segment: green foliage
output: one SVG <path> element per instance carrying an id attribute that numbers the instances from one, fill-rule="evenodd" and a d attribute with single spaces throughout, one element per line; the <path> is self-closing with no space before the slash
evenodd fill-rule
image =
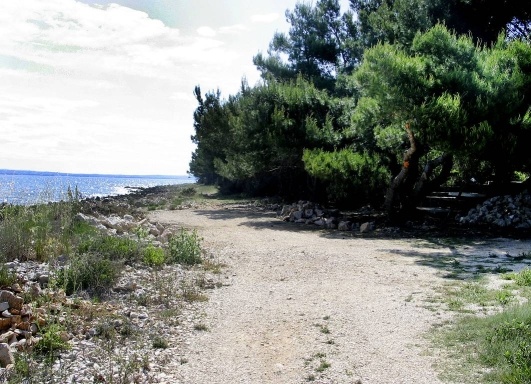
<path id="1" fill-rule="evenodd" d="M 0 262 L 0 286 L 10 286 L 17 281 L 17 277 L 15 273 L 9 270 L 3 262 Z"/>
<path id="2" fill-rule="evenodd" d="M 527 84 L 531 72 L 524 73 L 522 65 L 529 62 L 527 58 L 531 48 L 519 42 L 500 42 L 493 48 L 476 47 L 470 37 L 457 37 L 440 24 L 422 34 L 417 34 L 409 51 L 387 44 L 378 45 L 366 51 L 363 63 L 354 76 L 361 88 L 360 110 L 355 112 L 355 123 L 368 122 L 368 126 L 358 126 L 355 130 L 365 136 L 375 133 L 377 145 L 383 150 L 401 151 L 404 146 L 397 146 L 400 142 L 407 143 L 403 124 L 409 121 L 414 134 L 424 150 L 438 151 L 452 154 L 461 159 L 461 164 L 490 164 L 491 174 L 500 179 L 509 178 L 514 170 L 522 170 L 529 166 L 529 157 L 521 144 L 527 140 L 529 134 L 524 117 L 529 105 L 523 96 L 529 92 Z M 365 98 L 369 99 L 373 109 L 367 110 Z M 461 170 L 472 174 L 475 169 Z M 514 50 L 521 52 L 520 56 L 512 54 Z"/>
<path id="3" fill-rule="evenodd" d="M 321 89 L 333 89 L 335 81 L 335 74 L 352 68 L 360 58 L 360 53 L 353 40 L 356 36 L 353 13 L 349 12 L 341 14 L 339 0 L 318 0 L 315 5 L 299 2 L 293 11 L 286 10 L 286 18 L 291 27 L 288 33 L 275 33 L 268 50 L 269 58 L 260 53 L 253 58 L 254 63 L 261 72 L 264 79 L 272 78 L 283 81 L 293 80 L 300 75 L 307 79 L 311 79 L 316 86 Z M 282 62 L 281 55 L 287 56 L 287 63 Z"/>
<path id="4" fill-rule="evenodd" d="M 56 285 L 64 289 L 68 295 L 82 290 L 86 290 L 98 296 L 104 295 L 115 285 L 119 277 L 122 267 L 122 263 L 110 259 L 100 254 L 88 253 L 73 257 L 70 261 L 68 265 L 58 271 L 55 280 Z"/>
<path id="5" fill-rule="evenodd" d="M 515 281 L 515 282 L 518 286 L 527 287 L 531 286 L 531 269 L 527 268 L 517 273 L 510 273 L 503 275 L 506 279 Z"/>
<path id="6" fill-rule="evenodd" d="M 154 349 L 164 349 L 168 348 L 168 344 L 167 340 L 166 340 L 160 336 L 156 336 L 153 340 L 152 345 Z"/>
<path id="7" fill-rule="evenodd" d="M 69 342 L 65 340 L 66 330 L 63 326 L 57 323 L 51 323 L 40 330 L 42 337 L 39 342 L 35 346 L 35 352 L 43 355 L 50 356 L 55 356 L 59 352 L 70 349 Z"/>
<path id="8" fill-rule="evenodd" d="M 69 201 L 46 204 L 39 204 L 31 206 L 4 205 L 0 206 L 0 255 L 7 261 L 16 259 L 23 260 L 33 259 L 43 261 L 67 251 L 75 235 L 76 224 L 74 217 L 79 208 L 77 197 L 70 194 L 71 198 Z"/>
<path id="9" fill-rule="evenodd" d="M 165 260 L 165 254 L 163 249 L 156 247 L 152 245 L 148 245 L 143 251 L 143 262 L 150 266 L 160 266 L 164 264 Z"/>
<path id="10" fill-rule="evenodd" d="M 382 166 L 380 159 L 376 154 L 371 155 L 367 153 L 358 153 L 347 149 L 342 151 L 327 152 L 320 150 L 304 150 L 303 159 L 307 171 L 311 175 L 327 182 L 328 186 L 328 195 L 338 201 L 344 201 L 349 199 L 358 200 L 362 203 L 373 199 L 376 201 L 381 197 L 389 178 L 389 174 L 386 168 Z"/>
<path id="11" fill-rule="evenodd" d="M 168 246 L 168 252 L 167 263 L 175 263 L 189 265 L 198 264 L 202 262 L 202 258 L 201 239 L 195 230 L 189 231 L 183 228 L 182 228 L 180 232 L 170 238 Z"/>
<path id="12" fill-rule="evenodd" d="M 106 235 L 102 236 L 92 237 L 80 243 L 77 250 L 79 254 L 89 253 L 98 254 L 107 259 L 111 260 L 133 262 L 142 260 L 142 252 L 138 242 L 131 239 Z"/>
<path id="13" fill-rule="evenodd" d="M 510 181 L 516 172 L 529 173 L 531 162 L 526 145 L 531 141 L 531 48 L 529 42 L 531 12 L 515 0 L 486 6 L 480 1 L 403 0 L 391 1 L 369 0 L 350 0 L 351 11 L 341 15 L 338 0 L 318 0 L 315 5 L 301 3 L 285 13 L 290 26 L 289 33 L 275 33 L 266 56 L 260 53 L 254 57 L 254 63 L 262 74 L 263 82 L 251 88 L 244 81 L 238 94 L 221 101 L 220 91 L 202 94 L 198 86 L 194 93 L 199 104 L 194 115 L 195 135 L 191 138 L 197 145 L 189 169 L 201 182 L 218 184 L 224 192 L 277 195 L 287 198 L 315 198 L 323 200 L 359 200 L 361 196 L 374 196 L 372 190 L 384 191 L 382 180 L 399 171 L 409 142 L 404 126 L 409 123 L 419 149 L 417 154 L 424 162 L 444 155 L 454 167 L 454 182 L 473 178 L 479 181 Z M 370 183 L 361 195 L 362 182 L 357 179 L 361 172 Z M 506 25 L 510 27 L 510 39 L 501 33 Z M 447 169 L 437 181 L 440 185 L 449 173 Z M 435 185 L 428 180 L 422 188 Z M 416 180 L 408 180 L 412 189 Z M 415 195 L 402 190 L 404 196 Z M 474 19 L 476 14 L 483 24 Z M 476 44 L 480 40 L 489 44 Z"/>

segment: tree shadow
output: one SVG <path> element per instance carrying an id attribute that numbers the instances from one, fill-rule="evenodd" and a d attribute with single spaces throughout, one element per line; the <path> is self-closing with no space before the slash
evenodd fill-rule
<path id="1" fill-rule="evenodd" d="M 206 216 L 210 219 L 217 220 L 245 219 L 239 225 L 261 230 L 269 230 L 295 232 L 313 232 L 318 236 L 331 239 L 360 240 L 375 241 L 382 240 L 382 245 L 389 240 L 403 240 L 417 250 L 405 249 L 379 249 L 381 251 L 407 258 L 414 258 L 416 264 L 437 269 L 443 278 L 464 280 L 476 278 L 488 274 L 497 274 L 520 270 L 531 266 L 531 240 L 526 238 L 521 239 L 499 238 L 488 236 L 481 236 L 474 232 L 462 233 L 457 235 L 453 232 L 403 229 L 393 228 L 381 228 L 376 231 L 365 233 L 350 231 L 340 231 L 336 229 L 325 229 L 319 226 L 300 223 L 285 222 L 278 218 L 275 212 L 248 204 L 229 204 L 222 209 L 208 210 L 197 210 L 198 214 Z"/>
<path id="2" fill-rule="evenodd" d="M 482 276 L 515 272 L 531 267 L 531 242 L 527 240 L 521 241 L 512 239 L 494 238 L 435 238 L 428 237 L 416 239 L 412 245 L 420 250 L 385 249 L 386 252 L 408 258 L 415 258 L 415 264 L 430 267 L 438 270 L 443 278 L 462 280 L 474 279 Z"/>

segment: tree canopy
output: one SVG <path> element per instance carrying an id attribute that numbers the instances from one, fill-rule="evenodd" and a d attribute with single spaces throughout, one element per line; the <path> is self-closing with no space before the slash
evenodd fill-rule
<path id="1" fill-rule="evenodd" d="M 528 175 L 531 168 L 531 156 L 526 147 L 531 140 L 531 86 L 530 6 L 517 1 L 463 0 L 351 0 L 351 10 L 342 14 L 337 0 L 318 0 L 314 5 L 299 3 L 285 14 L 291 26 L 289 33 L 275 33 L 266 56 L 259 52 L 253 60 L 262 75 L 262 82 L 251 87 L 243 82 L 240 92 L 223 101 L 219 92 L 208 92 L 203 98 L 199 85 L 194 91 L 198 104 L 194 117 L 195 134 L 192 138 L 197 145 L 190 164 L 190 172 L 206 183 L 216 183 L 228 189 L 258 194 L 274 194 L 292 198 L 312 198 L 353 206 L 368 203 L 383 204 L 385 195 L 388 206 L 413 204 L 426 189 L 442 183 L 459 183 L 471 178 L 506 182 L 514 177 L 515 171 Z"/>

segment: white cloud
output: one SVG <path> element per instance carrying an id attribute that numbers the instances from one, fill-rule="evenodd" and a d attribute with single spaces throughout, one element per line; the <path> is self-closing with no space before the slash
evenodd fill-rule
<path id="1" fill-rule="evenodd" d="M 20 0 L 0 2 L 0 75 L 2 79 L 2 91 L 0 95 L 0 136 L 9 138 L 0 143 L 0 168 L 26 168 L 33 161 L 31 169 L 73 172 L 185 174 L 194 146 L 189 139 L 193 131 L 192 115 L 196 103 L 192 93 L 194 86 L 201 85 L 203 92 L 220 87 L 225 96 L 238 90 L 241 77 L 246 75 L 252 82 L 257 75 L 247 52 L 228 47 L 221 37 L 243 30 L 242 25 L 220 28 L 218 33 L 210 27 L 199 28 L 198 35 L 185 35 L 142 12 L 114 4 L 106 6 L 91 6 L 72 0 Z"/>
<path id="2" fill-rule="evenodd" d="M 210 27 L 206 26 L 202 26 L 197 29 L 197 33 L 201 36 L 206 37 L 215 37 L 217 34 L 215 30 Z"/>
<path id="3" fill-rule="evenodd" d="M 254 23 L 272 23 L 276 21 L 281 17 L 278 13 L 270 13 L 268 14 L 260 14 L 252 15 L 250 20 Z"/>
<path id="4" fill-rule="evenodd" d="M 236 24 L 236 25 L 221 27 L 218 31 L 222 34 L 238 34 L 250 30 L 245 25 L 241 24 Z"/>

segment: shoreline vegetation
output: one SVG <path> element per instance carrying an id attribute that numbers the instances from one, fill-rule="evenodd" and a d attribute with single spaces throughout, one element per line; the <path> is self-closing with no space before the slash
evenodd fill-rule
<path id="1" fill-rule="evenodd" d="M 204 241 L 195 229 L 149 222 L 148 213 L 155 210 L 174 210 L 216 206 L 242 206 L 269 211 L 279 210 L 283 203 L 277 199 L 254 201 L 241 195 L 221 196 L 215 187 L 192 183 L 138 189 L 124 195 L 83 199 L 75 191 L 68 191 L 66 201 L 28 206 L 1 205 L 0 210 L 0 304 L 2 311 L 0 318 L 0 375 L 6 383 L 45 383 L 84 382 L 145 383 L 157 382 L 164 361 L 156 357 L 167 350 L 169 357 L 186 365 L 186 357 L 170 347 L 170 337 L 183 341 L 189 333 L 207 331 L 199 311 L 208 301 L 207 290 L 223 287 L 225 266 L 202 245 Z M 496 294 L 494 315 L 478 317 L 462 308 L 483 298 L 447 293 L 446 297 L 463 317 L 435 332 L 437 345 L 447 351 L 453 362 L 466 361 L 468 367 L 485 367 L 489 373 L 480 382 L 516 383 L 531 379 L 531 337 L 528 330 L 531 325 L 529 269 L 507 275 L 507 287 Z M 352 236 L 413 237 L 436 236 L 420 224 L 391 231 L 375 231 L 370 234 L 352 233 Z M 445 241 L 466 241 L 471 237 L 482 237 L 481 230 L 468 235 L 449 234 Z M 465 348 L 477 348 L 478 353 L 471 362 Z M 522 259 L 531 259 L 529 252 L 513 256 Z M 475 333 L 462 331 L 470 328 L 478 329 Z M 443 226 L 437 234 L 443 234 L 448 228 Z"/>

